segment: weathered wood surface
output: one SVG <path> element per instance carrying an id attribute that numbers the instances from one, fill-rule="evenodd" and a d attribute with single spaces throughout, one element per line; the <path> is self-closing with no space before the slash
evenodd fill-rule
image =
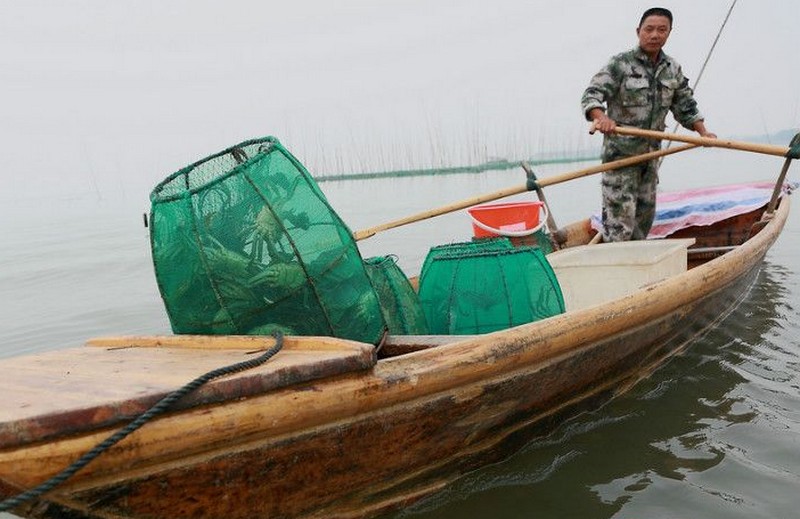
<path id="1" fill-rule="evenodd" d="M 772 221 L 746 244 L 706 264 L 613 302 L 511 329 L 384 359 L 368 370 L 282 388 L 263 395 L 231 401 L 226 405 L 203 405 L 156 420 L 110 450 L 47 499 L 89 517 L 217 517 L 326 518 L 365 517 L 408 502 L 437 489 L 460 474 L 503 455 L 505 449 L 548 427 L 587 402 L 602 400 L 624 390 L 725 315 L 744 296 L 762 258 L 785 224 L 790 204 L 785 199 Z M 58 471 L 109 434 L 108 429 L 0 453 L 0 479 L 25 489 Z M 39 504 L 19 511 L 30 517 L 59 517 L 60 509 Z"/>
<path id="2" fill-rule="evenodd" d="M 417 351 L 428 349 L 477 337 L 478 336 L 466 335 L 459 336 L 453 335 L 414 335 L 396 336 L 388 335 L 379 352 L 379 357 L 388 357 L 408 354 Z"/>
<path id="3" fill-rule="evenodd" d="M 74 348 L 0 360 L 0 370 L 3 374 L 3 402 L 0 408 L 0 449 L 112 425 L 122 420 L 129 420 L 145 411 L 163 397 L 206 372 L 257 357 L 276 342 L 270 337 L 223 337 L 176 336 L 172 337 L 117 337 L 91 340 L 92 348 Z M 374 346 L 356 342 L 326 338 L 302 338 L 288 337 L 278 354 L 262 366 L 215 380 L 178 402 L 175 409 L 228 401 L 263 393 L 278 388 L 370 368 L 376 363 Z"/>

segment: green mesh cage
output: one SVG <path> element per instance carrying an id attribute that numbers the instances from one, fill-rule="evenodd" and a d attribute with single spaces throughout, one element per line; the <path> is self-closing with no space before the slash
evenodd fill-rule
<path id="1" fill-rule="evenodd" d="M 449 255 L 460 254 L 466 254 L 483 251 L 488 252 L 499 250 L 506 250 L 513 249 L 512 241 L 505 237 L 497 237 L 495 238 L 487 238 L 477 239 L 467 242 L 460 242 L 438 245 L 431 248 L 425 258 L 420 274 L 419 282 L 421 287 L 424 278 L 429 271 L 430 264 L 434 259 Z"/>
<path id="2" fill-rule="evenodd" d="M 538 247 L 546 255 L 554 251 L 553 244 L 550 237 L 548 235 L 542 228 L 529 236 L 504 238 L 510 241 L 511 245 L 515 247 L 523 247 L 527 246 L 534 247 Z M 483 241 L 490 238 L 475 238 L 476 241 Z"/>
<path id="3" fill-rule="evenodd" d="M 428 327 L 417 295 L 408 279 L 397 264 L 395 256 L 381 256 L 365 259 L 367 273 L 377 294 L 380 301 L 384 319 L 387 324 L 389 333 L 401 335 L 423 335 L 428 333 Z"/>
<path id="4" fill-rule="evenodd" d="M 534 233 L 532 237 L 535 242 L 531 244 L 539 247 L 545 255 L 553 252 L 553 245 L 550 239 L 547 234 L 544 230 L 540 229 Z"/>
<path id="5" fill-rule="evenodd" d="M 268 334 L 278 329 L 294 335 L 325 335 L 378 343 L 385 326 L 377 299 L 350 231 L 331 208 L 322 192 L 303 166 L 274 138 L 267 137 L 242 143 L 186 167 L 165 179 L 151 192 L 151 247 L 157 281 L 174 333 L 221 334 Z"/>
<path id="6" fill-rule="evenodd" d="M 448 335 L 475 334 L 492 332 L 531 322 L 562 313 L 565 309 L 562 294 L 554 273 L 541 250 L 536 247 L 509 248 L 496 244 L 482 244 L 471 248 L 467 247 L 435 252 L 433 257 L 427 258 L 420 279 L 419 297 L 431 333 Z"/>

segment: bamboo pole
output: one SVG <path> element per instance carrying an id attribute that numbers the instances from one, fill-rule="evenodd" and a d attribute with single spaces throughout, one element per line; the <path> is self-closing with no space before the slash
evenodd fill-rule
<path id="1" fill-rule="evenodd" d="M 220 350 L 246 350 L 250 352 L 264 351 L 273 347 L 276 343 L 275 336 L 239 335 L 180 335 L 146 336 L 111 336 L 92 338 L 85 342 L 86 346 L 110 349 L 149 348 L 174 348 Z M 325 337 L 315 337 L 285 336 L 282 350 L 359 350 L 363 344 L 347 340 Z"/>
<path id="2" fill-rule="evenodd" d="M 486 202 L 495 200 L 525 192 L 533 188 L 523 184 L 455 202 L 447 205 L 422 212 L 355 232 L 353 236 L 356 241 L 368 238 L 380 232 L 408 224 L 431 218 Z M 644 162 L 697 147 L 694 143 L 674 148 L 659 150 L 623 159 L 569 172 L 535 181 L 540 188 L 556 184 L 602 172 L 621 168 Z"/>
<path id="3" fill-rule="evenodd" d="M 785 157 L 790 150 L 790 147 L 765 144 L 702 137 L 661 132 L 630 127 L 617 126 L 615 133 L 622 135 L 632 136 L 658 140 L 668 140 L 694 144 L 700 146 L 725 148 L 758 153 L 776 156 Z"/>

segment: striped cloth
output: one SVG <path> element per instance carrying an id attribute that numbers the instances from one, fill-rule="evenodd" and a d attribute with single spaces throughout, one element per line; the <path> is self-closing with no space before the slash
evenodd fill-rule
<path id="1" fill-rule="evenodd" d="M 714 187 L 693 189 L 675 192 L 657 194 L 657 207 L 655 220 L 647 239 L 664 238 L 681 229 L 692 226 L 706 226 L 731 217 L 743 214 L 766 205 L 770 200 L 775 184 L 768 182 L 758 182 Z M 601 230 L 600 214 L 594 214 L 591 218 L 592 227 L 596 230 Z M 798 183 L 784 183 L 782 194 L 790 193 L 792 189 L 797 188 Z"/>

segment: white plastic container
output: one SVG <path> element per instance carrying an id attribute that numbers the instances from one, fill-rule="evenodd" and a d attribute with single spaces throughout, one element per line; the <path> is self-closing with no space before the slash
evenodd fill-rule
<path id="1" fill-rule="evenodd" d="M 567 311 L 576 310 L 602 303 L 634 292 L 640 288 L 687 271 L 687 249 L 695 242 L 694 238 L 633 241 L 580 246 L 551 253 L 547 257 L 560 284 Z"/>

